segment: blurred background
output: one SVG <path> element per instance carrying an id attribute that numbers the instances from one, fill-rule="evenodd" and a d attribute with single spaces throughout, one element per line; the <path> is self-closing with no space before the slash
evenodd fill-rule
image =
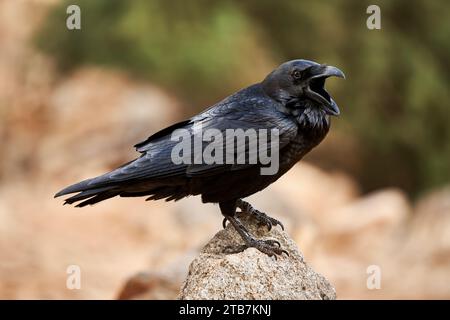
<path id="1" fill-rule="evenodd" d="M 263 79 L 265 75 L 285 60 L 303 58 L 337 66 L 346 73 L 346 81 L 328 81 L 327 88 L 341 108 L 341 116 L 333 120 L 333 128 L 323 143 L 275 184 L 250 199 L 254 206 L 282 220 L 312 268 L 326 276 L 337 289 L 338 298 L 450 298 L 450 90 L 450 5 L 448 1 L 380 1 L 382 30 L 368 30 L 366 9 L 373 1 L 247 1 L 80 0 L 0 0 L 0 298 L 99 299 L 130 298 L 175 298 L 191 260 L 221 226 L 221 215 L 214 205 L 202 205 L 199 198 L 189 198 L 176 203 L 146 202 L 141 199 L 114 199 L 82 210 L 62 205 L 62 201 L 53 199 L 53 194 L 68 184 L 105 172 L 138 156 L 131 146 L 169 124 L 191 116 L 237 90 Z M 66 29 L 67 5 L 76 3 L 81 9 L 81 30 Z M 81 290 L 66 289 L 67 266 L 78 265 L 81 269 Z M 369 290 L 366 284 L 370 264 L 381 267 L 381 289 Z"/>

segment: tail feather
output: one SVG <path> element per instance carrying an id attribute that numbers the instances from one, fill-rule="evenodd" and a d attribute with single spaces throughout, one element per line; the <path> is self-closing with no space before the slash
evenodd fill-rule
<path id="1" fill-rule="evenodd" d="M 160 187 L 153 189 L 150 193 L 150 197 L 146 198 L 146 201 L 155 200 L 165 199 L 165 201 L 173 201 L 171 200 L 177 201 L 189 195 L 186 192 L 183 188 L 174 186 L 169 186 L 171 187 Z"/>
<path id="2" fill-rule="evenodd" d="M 94 179 L 88 179 L 69 186 L 61 190 L 57 193 L 56 193 L 54 197 L 58 197 L 69 194 L 89 190 L 95 189 L 99 187 L 100 186 L 89 186 L 89 183 Z"/>
<path id="3" fill-rule="evenodd" d="M 108 199 L 116 196 L 120 194 L 121 187 L 116 182 L 109 178 L 109 173 L 101 176 L 90 179 L 85 180 L 69 186 L 56 193 L 54 197 L 58 197 L 74 193 L 78 193 L 70 197 L 65 200 L 64 204 L 72 204 L 79 201 L 86 200 L 76 205 L 76 207 L 83 207 L 90 204 L 94 204 L 100 201 Z"/>
<path id="4" fill-rule="evenodd" d="M 93 197 L 102 192 L 110 190 L 115 187 L 102 187 L 104 188 L 99 188 L 88 190 L 83 191 L 73 196 L 66 199 L 65 200 L 64 204 L 72 204 L 78 201 Z"/>
<path id="5" fill-rule="evenodd" d="M 116 181 L 106 174 L 98 177 L 82 181 L 73 185 L 67 187 L 55 194 L 55 197 L 76 193 L 65 200 L 64 204 L 74 204 L 78 202 L 75 207 L 83 207 L 88 205 L 92 205 L 99 202 L 116 196 L 127 197 L 133 197 L 150 196 L 145 200 L 151 200 L 166 199 L 166 201 L 178 200 L 189 195 L 188 191 L 182 186 L 170 185 L 172 186 L 162 185 L 158 182 L 134 183 L 127 181 Z"/>
<path id="6" fill-rule="evenodd" d="M 87 205 L 92 205 L 98 202 L 117 196 L 120 192 L 116 190 L 111 190 L 107 191 L 101 192 L 90 198 L 76 205 L 75 207 L 83 207 Z"/>

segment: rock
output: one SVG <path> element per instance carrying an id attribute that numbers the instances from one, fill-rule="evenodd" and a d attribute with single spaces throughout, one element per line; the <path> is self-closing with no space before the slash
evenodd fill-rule
<path id="1" fill-rule="evenodd" d="M 128 280 L 119 294 L 118 299 L 123 300 L 135 299 L 136 300 L 150 300 L 171 299 L 175 298 L 179 290 L 179 284 L 171 279 L 158 274 L 141 272 L 134 276 Z"/>
<path id="2" fill-rule="evenodd" d="M 408 240 L 407 242 L 412 251 L 419 251 L 423 254 L 428 256 L 427 261 L 437 264 L 450 264 L 450 185 L 439 190 L 435 190 L 428 193 L 418 200 L 414 213 L 409 225 Z"/>
<path id="3" fill-rule="evenodd" d="M 170 262 L 164 263 L 164 267 L 157 269 L 153 267 L 134 275 L 126 281 L 117 295 L 117 299 L 122 300 L 162 300 L 175 300 L 179 294 L 181 285 L 186 275 L 186 271 L 188 268 L 190 263 L 198 254 L 198 250 L 192 250 L 184 253 L 178 253 L 178 257 Z M 154 257 L 157 259 L 160 257 Z"/>
<path id="4" fill-rule="evenodd" d="M 228 254 L 232 249 L 242 245 L 243 241 L 238 234 L 230 224 L 225 229 L 218 232 L 205 246 L 198 257 L 191 263 L 188 275 L 182 286 L 179 299 L 297 299 L 301 300 L 324 299 L 336 299 L 336 294 L 334 288 L 323 276 L 317 273 L 305 262 L 294 241 L 283 231 L 276 226 L 268 233 L 266 226 L 258 226 L 253 217 L 239 216 L 252 234 L 259 238 L 270 238 L 277 239 L 285 250 L 289 251 L 289 256 L 270 257 L 253 248 L 249 248 L 239 253 Z"/>
<path id="5" fill-rule="evenodd" d="M 406 194 L 400 190 L 391 188 L 387 188 L 370 193 L 361 197 L 347 205 L 328 212 L 328 220 L 323 220 L 319 228 L 319 241 L 315 242 L 325 250 L 324 254 L 329 255 L 337 252 L 364 261 L 375 260 L 379 261 L 379 254 L 383 253 L 397 241 L 403 226 L 411 214 L 411 205 Z"/>
<path id="6" fill-rule="evenodd" d="M 360 192 L 357 183 L 347 175 L 341 172 L 332 172 L 323 170 L 307 162 L 303 161 L 293 167 L 275 183 L 268 188 L 275 190 L 281 198 L 291 205 L 290 206 L 313 216 L 319 223 L 323 220 L 328 220 L 328 211 L 347 205 L 352 202 L 358 197 Z"/>
<path id="7" fill-rule="evenodd" d="M 403 191 L 396 189 L 383 189 L 364 196 L 346 206 L 328 212 L 328 218 L 322 226 L 325 232 L 340 234 L 349 234 L 358 236 L 365 233 L 373 232 L 379 235 L 381 231 L 396 227 L 404 222 L 411 212 L 411 206 L 407 197 Z"/>
<path id="8" fill-rule="evenodd" d="M 39 163 L 39 171 L 49 174 L 58 174 L 68 165 L 82 161 L 86 163 L 85 168 L 69 180 L 76 179 L 83 179 L 91 173 L 97 174 L 105 170 L 109 170 L 136 158 L 136 152 L 130 146 L 147 138 L 150 132 L 155 132 L 178 119 L 174 116 L 179 109 L 177 102 L 162 90 L 150 84 L 131 79 L 124 73 L 93 67 L 84 67 L 73 71 L 70 75 L 55 83 L 48 98 L 46 112 L 52 115 L 48 124 L 48 134 L 39 141 L 39 149 L 34 154 L 33 163 Z M 58 149 L 66 152 L 57 154 L 49 160 L 47 156 L 48 152 Z M 31 138 L 27 140 L 31 144 L 36 142 Z M 82 119 L 95 119 L 95 121 L 85 121 Z M 69 155 L 77 155 L 76 160 Z"/>

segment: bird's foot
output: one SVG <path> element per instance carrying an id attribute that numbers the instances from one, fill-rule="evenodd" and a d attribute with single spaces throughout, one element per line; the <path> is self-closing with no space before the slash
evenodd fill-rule
<path id="1" fill-rule="evenodd" d="M 269 239 L 263 240 L 255 239 L 248 231 L 238 218 L 234 217 L 227 217 L 227 219 L 233 226 L 241 236 L 246 244 L 233 248 L 228 248 L 225 250 L 229 253 L 236 253 L 241 252 L 248 248 L 253 247 L 266 254 L 269 256 L 274 256 L 276 260 L 278 255 L 282 255 L 284 253 L 288 256 L 290 255 L 286 250 L 282 249 L 279 241 L 273 239 Z"/>
<path id="2" fill-rule="evenodd" d="M 285 250 L 281 248 L 281 244 L 277 240 L 271 239 L 264 240 L 252 239 L 252 241 L 248 244 L 232 247 L 226 247 L 225 252 L 230 254 L 243 252 L 245 250 L 251 247 L 255 248 L 269 256 L 273 256 L 276 260 L 278 255 L 282 255 L 284 252 L 289 257 L 289 253 Z"/>
<path id="3" fill-rule="evenodd" d="M 247 202 L 240 199 L 237 202 L 237 207 L 241 209 L 244 213 L 252 215 L 255 217 L 259 224 L 263 225 L 267 225 L 269 231 L 271 230 L 272 226 L 276 226 L 279 225 L 284 231 L 284 227 L 282 223 L 278 220 L 269 216 L 263 212 L 260 211 L 256 209 Z M 223 225 L 225 226 L 225 224 L 226 220 L 224 219 Z"/>
<path id="4" fill-rule="evenodd" d="M 282 255 L 284 252 L 289 257 L 289 253 L 285 250 L 281 248 L 281 245 L 279 241 L 273 239 L 261 240 L 256 239 L 252 238 L 248 244 L 247 242 L 247 248 L 251 247 L 255 248 L 269 256 L 274 256 L 276 260 L 277 259 L 277 255 Z"/>

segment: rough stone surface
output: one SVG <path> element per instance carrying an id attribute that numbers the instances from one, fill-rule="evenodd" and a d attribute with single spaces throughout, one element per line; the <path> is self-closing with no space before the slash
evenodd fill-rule
<path id="1" fill-rule="evenodd" d="M 198 257 L 191 263 L 188 275 L 182 286 L 178 299 L 297 299 L 301 300 L 322 299 L 336 299 L 336 293 L 334 287 L 321 275 L 317 273 L 305 262 L 294 241 L 279 227 L 275 227 L 269 232 L 265 226 L 259 226 L 253 218 L 240 217 L 252 234 L 261 239 L 277 239 L 285 250 L 289 251 L 289 257 L 283 254 L 276 259 L 268 256 L 253 248 L 249 248 L 242 252 L 230 254 L 231 249 L 243 244 L 242 239 L 230 224 L 223 230 L 217 233 L 205 246 Z"/>

